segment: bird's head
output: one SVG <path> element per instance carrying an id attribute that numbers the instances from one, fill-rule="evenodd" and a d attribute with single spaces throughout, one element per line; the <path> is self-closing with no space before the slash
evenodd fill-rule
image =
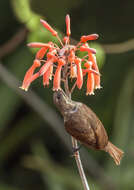
<path id="1" fill-rule="evenodd" d="M 76 107 L 76 105 L 77 103 L 73 101 L 67 96 L 63 90 L 57 90 L 59 91 L 55 91 L 53 95 L 53 99 L 54 103 L 63 116 L 68 112 L 69 112 L 73 111 Z"/>

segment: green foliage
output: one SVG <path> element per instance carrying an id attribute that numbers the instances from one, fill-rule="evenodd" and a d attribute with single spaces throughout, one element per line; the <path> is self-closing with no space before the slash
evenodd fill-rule
<path id="1" fill-rule="evenodd" d="M 13 0 L 12 2 L 12 6 L 15 13 L 17 17 L 21 22 L 25 23 L 30 30 L 37 30 L 37 29 L 39 25 L 39 23 L 40 15 L 35 14 L 30 8 L 29 1 L 30 0 L 22 0 L 24 1 L 18 0 Z"/>

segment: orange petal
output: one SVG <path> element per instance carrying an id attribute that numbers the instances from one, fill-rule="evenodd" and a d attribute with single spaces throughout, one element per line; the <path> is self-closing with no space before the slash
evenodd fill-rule
<path id="1" fill-rule="evenodd" d="M 66 36 L 63 38 L 63 42 L 66 44 L 70 43 L 69 42 L 69 38 L 70 37 Z"/>
<path id="2" fill-rule="evenodd" d="M 68 57 L 68 61 L 71 63 L 75 61 L 75 52 L 73 48 L 71 51 L 70 49 L 70 53 Z"/>
<path id="3" fill-rule="evenodd" d="M 51 65 L 50 68 L 50 74 L 49 79 L 52 80 L 53 72 L 53 65 Z"/>
<path id="4" fill-rule="evenodd" d="M 65 61 L 63 58 L 59 58 L 61 59 L 58 59 L 58 65 L 61 66 L 65 65 L 66 62 Z"/>
<path id="5" fill-rule="evenodd" d="M 89 53 L 88 56 L 89 54 L 89 59 L 93 64 L 92 65 L 92 69 L 96 71 L 98 73 L 99 73 L 99 69 L 96 61 L 96 58 L 93 54 Z M 95 89 L 100 89 L 101 88 L 100 83 L 100 75 L 94 75 L 95 81 Z"/>
<path id="6" fill-rule="evenodd" d="M 30 84 L 36 79 L 40 76 L 39 72 L 36 73 L 32 75 L 32 78 L 31 76 L 29 83 L 30 81 Z"/>
<path id="7" fill-rule="evenodd" d="M 33 81 L 39 77 L 39 72 L 38 72 L 34 74 L 33 74 L 30 79 L 25 82 L 26 83 L 23 82 L 22 86 L 20 88 L 26 91 L 28 91 L 28 89 L 30 85 Z"/>
<path id="8" fill-rule="evenodd" d="M 35 59 L 34 62 L 34 64 L 33 64 L 35 68 L 37 68 L 41 66 L 41 64 L 39 60 Z"/>
<path id="9" fill-rule="evenodd" d="M 86 95 L 94 95 L 94 74 L 90 72 L 88 72 L 87 85 L 87 90 Z"/>
<path id="10" fill-rule="evenodd" d="M 57 52 L 55 49 L 53 50 L 52 51 L 47 53 L 47 60 L 53 60 L 54 63 L 55 61 L 56 63 L 57 59 L 55 55 Z"/>
<path id="11" fill-rule="evenodd" d="M 30 79 L 31 80 L 28 80 L 25 86 L 25 90 L 23 87 L 19 87 L 22 89 L 26 91 L 27 91 L 31 83 L 39 77 L 39 72 L 38 72 L 34 74 L 33 74 Z"/>
<path id="12" fill-rule="evenodd" d="M 76 80 L 77 86 L 80 90 L 81 89 L 83 84 L 83 75 L 81 65 L 81 59 L 77 58 L 76 60 L 75 58 L 75 63 L 77 66 L 77 82 Z"/>
<path id="13" fill-rule="evenodd" d="M 89 68 L 87 69 L 91 69 L 92 65 L 92 62 L 91 61 L 87 61 L 86 63 L 85 61 L 84 67 Z"/>
<path id="14" fill-rule="evenodd" d="M 71 62 L 70 73 L 70 78 L 77 78 L 77 66 L 72 63 Z"/>
<path id="15" fill-rule="evenodd" d="M 57 36 L 57 32 L 45 21 L 41 19 L 40 20 L 40 21 L 45 28 L 52 33 L 53 36 Z"/>
<path id="16" fill-rule="evenodd" d="M 89 40 L 95 40 L 100 36 L 97 34 L 90 34 L 92 35 L 82 36 L 80 41 L 84 43 L 88 41 Z"/>
<path id="17" fill-rule="evenodd" d="M 61 73 L 62 65 L 58 65 L 58 66 L 55 73 L 54 78 L 53 85 L 53 89 L 54 91 L 60 89 Z"/>
<path id="18" fill-rule="evenodd" d="M 48 48 L 44 48 L 44 47 L 40 49 L 36 54 L 36 59 L 43 59 L 43 58 L 46 53 Z"/>
<path id="19" fill-rule="evenodd" d="M 39 72 L 41 77 L 48 69 L 53 63 L 53 59 L 51 59 L 45 63 L 41 68 Z"/>
<path id="20" fill-rule="evenodd" d="M 67 36 L 70 36 L 71 35 L 70 24 L 70 16 L 68 15 L 66 15 L 66 32 Z"/>
<path id="21" fill-rule="evenodd" d="M 89 52 L 88 54 L 89 58 L 89 61 L 93 62 L 92 63 L 92 68 L 98 72 L 99 72 L 99 70 L 97 64 L 95 55 L 93 55 L 93 54 Z"/>
<path id="22" fill-rule="evenodd" d="M 90 53 L 96 54 L 96 50 L 93 48 L 85 47 L 83 44 L 80 48 L 80 51 L 84 52 L 85 51 L 89 52 Z"/>
<path id="23" fill-rule="evenodd" d="M 28 70 L 25 75 L 22 86 L 20 88 L 26 91 L 27 91 L 29 86 L 31 82 L 31 77 L 32 77 L 34 72 L 37 67 L 40 67 L 41 64 L 39 60 L 35 59 L 33 64 Z"/>
<path id="24" fill-rule="evenodd" d="M 95 89 L 100 89 L 101 88 L 100 83 L 100 75 L 94 75 L 95 81 Z"/>
<path id="25" fill-rule="evenodd" d="M 58 65 L 54 76 L 53 87 L 54 92 L 55 91 L 59 89 L 60 89 L 61 75 L 61 70 L 63 65 L 65 65 L 65 63 L 66 63 L 64 59 L 62 59 L 62 58 L 58 60 Z"/>
<path id="26" fill-rule="evenodd" d="M 51 66 L 50 66 L 47 71 L 43 74 L 43 84 L 45 88 L 46 84 L 48 87 L 49 83 L 49 80 L 51 72 Z"/>
<path id="27" fill-rule="evenodd" d="M 35 48 L 40 48 L 44 47 L 49 48 L 51 47 L 51 44 L 49 44 L 38 42 L 34 42 L 27 44 L 28 47 Z"/>

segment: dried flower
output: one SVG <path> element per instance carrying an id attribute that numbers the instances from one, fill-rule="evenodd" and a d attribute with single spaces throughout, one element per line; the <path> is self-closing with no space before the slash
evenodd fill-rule
<path id="1" fill-rule="evenodd" d="M 33 64 L 26 73 L 24 78 L 23 83 L 21 88 L 27 91 L 31 83 L 36 79 L 41 76 L 43 76 L 43 83 L 44 87 L 49 85 L 49 79 L 50 81 L 53 77 L 53 90 L 55 91 L 61 88 L 60 86 L 61 82 L 65 80 L 65 78 L 63 77 L 68 77 L 69 75 L 72 80 L 76 80 L 76 84 L 79 89 L 81 89 L 83 84 L 83 79 L 86 75 L 87 77 L 87 95 L 90 94 L 88 95 L 94 94 L 94 90 L 98 88 L 100 88 L 100 76 L 99 71 L 96 60 L 95 53 L 96 55 L 96 50 L 92 48 L 88 45 L 87 41 L 94 40 L 95 40 L 99 37 L 97 34 L 93 34 L 85 36 L 81 36 L 80 41 L 76 46 L 74 45 L 70 45 L 70 39 L 69 39 L 71 34 L 70 25 L 70 19 L 69 15 L 66 15 L 66 35 L 63 39 L 63 43 L 62 41 L 59 37 L 57 32 L 45 21 L 41 19 L 40 21 L 43 26 L 54 36 L 58 39 L 61 45 L 61 47 L 60 47 L 52 42 L 45 43 L 37 42 L 30 43 L 29 42 L 28 47 L 35 48 L 39 48 L 39 49 L 36 54 L 35 59 Z M 82 58 L 80 58 L 76 56 L 78 51 L 85 52 L 87 52 L 87 56 Z M 39 71 L 35 73 L 34 73 L 37 67 L 40 67 Z M 66 68 L 66 76 L 64 76 L 65 71 Z M 56 69 L 52 70 L 54 66 Z M 82 68 L 82 65 L 84 65 L 84 68 Z"/>

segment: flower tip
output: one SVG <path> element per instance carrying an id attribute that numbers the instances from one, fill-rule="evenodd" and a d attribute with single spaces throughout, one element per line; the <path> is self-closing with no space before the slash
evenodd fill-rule
<path id="1" fill-rule="evenodd" d="M 42 19 L 40 19 L 41 24 L 49 31 L 51 32 L 53 36 L 57 36 L 57 32 L 45 21 Z"/>
<path id="2" fill-rule="evenodd" d="M 25 87 L 21 86 L 19 88 L 25 91 L 28 91 L 28 88 L 23 88 Z"/>
<path id="3" fill-rule="evenodd" d="M 78 81 L 78 77 L 77 79 L 77 85 L 78 89 L 81 89 L 83 84 L 83 78 L 82 81 Z"/>
<path id="4" fill-rule="evenodd" d="M 26 45 L 29 47 L 33 47 L 38 43 L 33 42 L 29 43 Z"/>
<path id="5" fill-rule="evenodd" d="M 88 91 L 86 94 L 87 95 L 95 95 L 94 92 L 89 93 Z"/>
<path id="6" fill-rule="evenodd" d="M 28 43 L 27 46 L 30 47 L 31 45 L 31 43 Z"/>
<path id="7" fill-rule="evenodd" d="M 93 48 L 89 48 L 91 52 L 91 53 L 96 54 L 96 49 Z"/>
<path id="8" fill-rule="evenodd" d="M 32 43 L 28 43 L 27 46 L 33 48 L 40 48 L 45 47 L 46 48 L 50 48 L 52 46 L 49 44 L 47 44 L 39 42 L 30 42 Z"/>
<path id="9" fill-rule="evenodd" d="M 47 29 L 48 24 L 45 20 L 41 19 L 40 18 L 40 23 Z"/>
<path id="10" fill-rule="evenodd" d="M 97 40 L 99 37 L 99 35 L 95 33 L 96 34 L 93 34 L 89 35 L 91 39 L 89 40 Z"/>
<path id="11" fill-rule="evenodd" d="M 94 40 L 98 39 L 99 35 L 97 34 L 90 34 L 92 35 L 82 36 L 80 40 L 83 44 L 84 43 L 90 40 Z"/>
<path id="12" fill-rule="evenodd" d="M 94 34 L 94 36 L 97 40 L 99 37 L 99 35 L 98 34 Z"/>
<path id="13" fill-rule="evenodd" d="M 62 89 L 60 88 L 54 88 L 53 86 L 53 91 L 57 91 Z"/>
<path id="14" fill-rule="evenodd" d="M 94 89 L 101 89 L 103 87 L 99 85 L 94 87 L 96 88 Z"/>
<path id="15" fill-rule="evenodd" d="M 41 24 L 42 23 L 47 22 L 42 19 L 40 19 Z"/>
<path id="16" fill-rule="evenodd" d="M 70 18 L 70 15 L 68 13 L 66 16 L 67 19 L 67 17 Z"/>
<path id="17" fill-rule="evenodd" d="M 68 13 L 66 16 L 66 31 L 68 38 L 71 34 L 70 25 L 70 17 Z"/>

